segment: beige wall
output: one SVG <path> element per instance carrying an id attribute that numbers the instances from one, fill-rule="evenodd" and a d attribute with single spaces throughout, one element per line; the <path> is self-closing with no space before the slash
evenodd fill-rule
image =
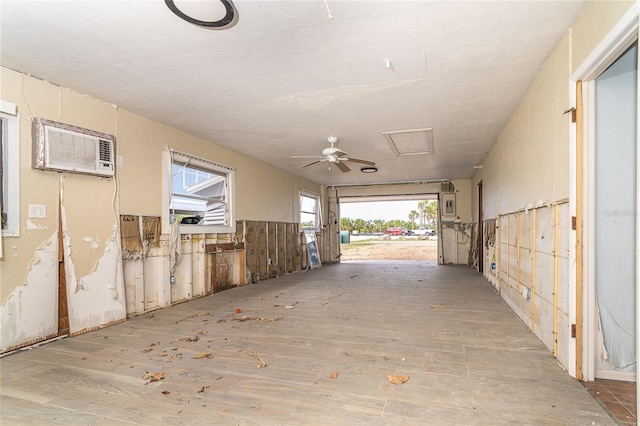
<path id="1" fill-rule="evenodd" d="M 0 350 L 49 337 L 57 331 L 57 280 L 59 207 L 62 211 L 65 269 L 67 274 L 71 332 L 81 332 L 123 319 L 125 315 L 124 287 L 119 239 L 119 214 L 162 216 L 162 153 L 168 146 L 236 168 L 236 219 L 284 222 L 298 221 L 300 187 L 320 194 L 320 186 L 256 160 L 104 102 L 0 66 L 0 92 L 2 100 L 16 104 L 20 117 L 20 237 L 3 238 L 4 257 L 0 262 L 0 317 L 2 328 Z M 116 179 L 31 169 L 31 119 L 40 117 L 83 127 L 116 136 L 116 153 L 122 160 L 122 166 L 116 169 Z M 28 219 L 28 204 L 46 205 L 47 215 L 46 219 Z"/>
<path id="2" fill-rule="evenodd" d="M 474 191 L 472 210 L 474 221 L 478 220 L 477 203 L 477 184 L 482 180 L 484 197 L 483 203 L 484 217 L 489 218 L 533 205 L 569 198 L 570 191 L 569 159 L 570 115 L 562 113 L 575 105 L 575 100 L 569 99 L 569 79 L 572 73 L 589 55 L 634 2 L 630 1 L 591 1 L 585 7 L 578 19 L 552 52 L 498 137 L 495 144 L 483 163 L 483 168 L 472 177 L 472 187 Z"/>
<path id="3" fill-rule="evenodd" d="M 484 274 L 524 322 L 530 326 L 571 374 L 575 374 L 574 339 L 570 337 L 570 325 L 574 323 L 575 301 L 575 278 L 571 281 L 570 243 L 572 236 L 569 204 L 571 175 L 570 133 L 575 125 L 571 123 L 570 114 L 562 114 L 575 105 L 575 100 L 569 98 L 571 73 L 577 69 L 634 3 L 630 1 L 591 1 L 585 7 L 578 19 L 554 49 L 501 132 L 479 171 L 472 178 L 472 210 L 474 221 L 478 221 L 478 182 L 483 182 L 483 220 L 497 218 L 497 228 L 489 241 L 483 256 Z"/>
<path id="4" fill-rule="evenodd" d="M 485 218 L 491 218 L 497 215 L 522 208 L 531 203 L 544 202 L 569 197 L 569 132 L 570 116 L 562 113 L 569 108 L 568 94 L 570 38 L 567 34 L 557 46 L 500 133 L 494 146 L 483 162 L 483 168 L 473 176 L 473 189 L 477 194 L 477 185 L 482 179 L 483 187 L 483 212 Z M 474 200 L 473 217 L 476 222 L 478 217 L 476 196 Z"/>

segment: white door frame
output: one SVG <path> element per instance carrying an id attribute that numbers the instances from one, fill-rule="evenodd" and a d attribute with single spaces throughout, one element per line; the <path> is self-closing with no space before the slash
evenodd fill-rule
<path id="1" fill-rule="evenodd" d="M 582 358 L 582 375 L 584 381 L 594 381 L 596 373 L 595 361 L 600 349 L 600 342 L 598 335 L 595 294 L 594 262 L 595 256 L 593 216 L 594 218 L 594 185 L 593 174 L 587 171 L 593 170 L 594 158 L 594 80 L 611 65 L 629 47 L 638 39 L 640 1 L 636 1 L 628 11 L 580 66 L 576 70 L 570 78 L 569 85 L 570 105 L 576 104 L 576 82 L 582 81 L 584 112 L 583 146 L 584 154 L 584 164 L 576 164 L 576 131 L 572 125 L 570 140 L 571 215 L 576 217 L 576 169 L 582 167 L 584 178 L 582 184 L 584 206 L 582 214 L 584 219 L 584 233 L 583 237 L 584 257 L 583 275 L 584 279 L 583 308 L 583 354 L 576 354 L 574 348 L 574 356 Z M 640 250 L 636 249 L 636 332 L 640 334 Z M 571 266 L 570 277 L 575 289 L 576 277 L 576 266 L 574 261 Z M 572 239 L 570 258 L 576 260 L 575 234 Z M 611 379 L 627 379 L 630 373 L 621 373 L 619 377 L 612 371 Z M 640 249 L 640 227 L 636 226 L 636 245 Z M 636 339 L 636 355 L 640 355 L 640 339 Z M 640 212 L 640 197 L 635 211 Z M 572 375 L 576 376 L 575 363 L 572 363 L 573 370 Z M 640 172 L 636 177 L 640 190 Z M 575 321 L 576 311 L 574 307 L 572 315 Z"/>

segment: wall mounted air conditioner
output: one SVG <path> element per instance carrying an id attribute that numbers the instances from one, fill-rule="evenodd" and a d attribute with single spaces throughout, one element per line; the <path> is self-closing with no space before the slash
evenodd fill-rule
<path id="1" fill-rule="evenodd" d="M 115 175 L 115 137 L 110 135 L 79 127 L 40 118 L 35 118 L 33 122 L 33 167 L 39 169 L 74 172 L 109 177 Z"/>

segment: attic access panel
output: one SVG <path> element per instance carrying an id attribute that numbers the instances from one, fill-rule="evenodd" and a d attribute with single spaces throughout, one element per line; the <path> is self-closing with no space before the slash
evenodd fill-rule
<path id="1" fill-rule="evenodd" d="M 423 129 L 418 129 L 384 132 L 382 133 L 396 156 L 434 155 L 433 136 L 433 128 L 425 128 Z"/>

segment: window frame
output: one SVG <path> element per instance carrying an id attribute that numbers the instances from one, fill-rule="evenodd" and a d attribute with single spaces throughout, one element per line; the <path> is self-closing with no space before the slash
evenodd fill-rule
<path id="1" fill-rule="evenodd" d="M 168 233 L 172 225 L 170 221 L 172 214 L 170 210 L 173 187 L 173 167 L 174 161 L 187 161 L 197 166 L 202 169 L 210 170 L 212 173 L 224 176 L 226 180 L 226 198 L 225 203 L 227 207 L 227 224 L 223 225 L 210 225 L 178 224 L 180 233 L 185 234 L 236 233 L 235 194 L 235 168 L 198 156 L 185 152 L 174 149 L 168 149 L 163 152 L 163 194 L 162 225 L 164 233 Z"/>
<path id="2" fill-rule="evenodd" d="M 2 205 L 2 209 L 7 213 L 7 228 L 0 231 L 3 237 L 20 237 L 20 198 L 19 194 L 20 180 L 20 117 L 15 104 L 0 99 L 0 118 L 3 122 L 2 129 L 2 142 L 3 180 L 7 179 L 7 184 L 3 191 L 3 198 L 7 200 L 7 206 Z M 4 204 L 4 200 L 0 200 L 0 204 Z M 3 186 L 5 182 L 0 182 Z"/>
<path id="3" fill-rule="evenodd" d="M 317 194 L 307 190 L 301 189 L 299 192 L 299 225 L 301 231 L 310 231 L 312 230 L 317 233 L 322 229 L 322 219 L 320 198 L 319 194 Z M 303 211 L 303 197 L 309 198 L 315 200 L 315 206 L 316 210 L 315 212 L 307 211 Z M 302 221 L 303 214 L 315 214 L 315 226 L 311 227 L 307 226 L 303 226 L 303 219 Z"/>

